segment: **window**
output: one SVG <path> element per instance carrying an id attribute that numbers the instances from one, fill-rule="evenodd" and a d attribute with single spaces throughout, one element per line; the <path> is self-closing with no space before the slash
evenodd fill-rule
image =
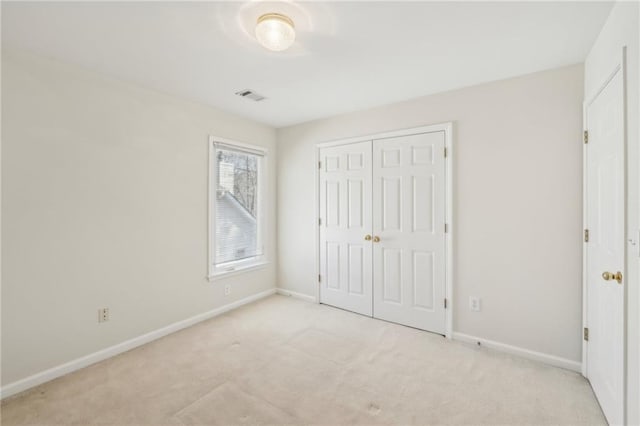
<path id="1" fill-rule="evenodd" d="M 265 151 L 259 148 L 237 143 L 212 139 L 210 145 L 210 259 L 209 276 L 212 277 L 264 264 L 263 232 L 264 172 Z"/>

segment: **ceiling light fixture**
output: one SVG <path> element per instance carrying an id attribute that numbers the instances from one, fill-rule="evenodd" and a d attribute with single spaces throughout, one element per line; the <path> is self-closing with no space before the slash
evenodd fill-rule
<path id="1" fill-rule="evenodd" d="M 270 13 L 262 15 L 258 18 L 255 30 L 255 34 L 258 41 L 264 48 L 274 51 L 283 51 L 289 48 L 293 43 L 295 39 L 295 33 L 294 24 L 292 20 L 286 16 L 276 13 Z"/>

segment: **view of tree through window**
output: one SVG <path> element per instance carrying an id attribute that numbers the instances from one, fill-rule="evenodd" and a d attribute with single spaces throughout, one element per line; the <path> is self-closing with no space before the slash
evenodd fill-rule
<path id="1" fill-rule="evenodd" d="M 255 218 L 257 214 L 257 201 L 258 159 L 255 155 L 223 150 L 218 150 L 219 189 L 225 190 L 231 193 L 244 208 Z"/>

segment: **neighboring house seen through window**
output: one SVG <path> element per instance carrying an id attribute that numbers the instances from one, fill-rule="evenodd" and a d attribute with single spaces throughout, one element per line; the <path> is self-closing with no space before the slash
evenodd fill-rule
<path id="1" fill-rule="evenodd" d="M 263 186 L 264 151 L 257 148 L 213 141 L 211 148 L 211 192 L 210 196 L 211 208 L 211 258 L 210 276 L 254 266 L 264 262 L 264 254 L 262 238 Z"/>

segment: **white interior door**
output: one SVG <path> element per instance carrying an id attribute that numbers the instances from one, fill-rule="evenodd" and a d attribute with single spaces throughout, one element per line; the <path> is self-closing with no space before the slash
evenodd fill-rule
<path id="1" fill-rule="evenodd" d="M 589 234 L 586 246 L 586 283 L 588 340 L 586 344 L 587 350 L 587 376 L 610 424 L 623 424 L 624 416 L 624 280 L 616 281 L 616 275 L 624 273 L 624 127 L 623 78 L 620 69 L 592 102 L 587 105 L 586 116 L 588 139 L 586 146 L 586 221 Z"/>
<path id="2" fill-rule="evenodd" d="M 366 236 L 371 234 L 372 225 L 371 204 L 371 182 L 372 176 L 371 141 L 324 148 L 320 149 L 320 172 L 319 176 L 320 196 L 320 302 L 369 316 L 372 316 L 372 248 L 370 240 L 365 240 Z"/>
<path id="3" fill-rule="evenodd" d="M 382 139 L 373 141 L 373 217 L 374 317 L 438 333 L 445 334 L 445 212 L 445 132 L 436 132 Z"/>

